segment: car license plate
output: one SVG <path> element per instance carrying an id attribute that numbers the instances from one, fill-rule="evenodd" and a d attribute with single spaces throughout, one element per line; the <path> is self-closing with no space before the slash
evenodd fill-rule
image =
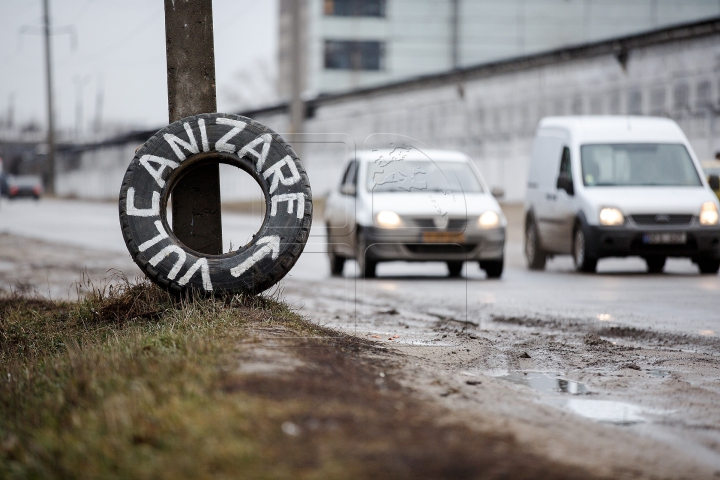
<path id="1" fill-rule="evenodd" d="M 465 239 L 464 233 L 460 232 L 444 232 L 430 231 L 428 232 L 423 232 L 423 241 L 426 243 L 453 243 L 455 244 L 464 243 Z"/>
<path id="2" fill-rule="evenodd" d="M 687 241 L 687 234 L 684 232 L 653 232 L 651 233 L 645 233 L 643 236 L 643 242 L 646 244 L 685 244 Z"/>

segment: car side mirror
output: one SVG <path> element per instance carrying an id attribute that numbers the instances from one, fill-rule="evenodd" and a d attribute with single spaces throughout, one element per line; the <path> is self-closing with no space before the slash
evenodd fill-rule
<path id="1" fill-rule="evenodd" d="M 574 195 L 574 187 L 573 182 L 571 176 L 564 172 L 559 175 L 557 182 L 557 186 L 556 184 L 557 189 L 566 191 L 568 195 Z"/>
<path id="2" fill-rule="evenodd" d="M 503 188 L 499 187 L 492 187 L 491 192 L 492 196 L 497 199 L 501 199 L 504 197 L 505 193 Z"/>
<path id="3" fill-rule="evenodd" d="M 708 183 L 710 187 L 713 191 L 717 191 L 720 190 L 720 177 L 717 175 L 712 174 L 708 178 Z"/>
<path id="4" fill-rule="evenodd" d="M 340 189 L 340 193 L 344 194 L 342 195 L 356 196 L 356 188 L 354 185 L 350 184 L 343 184 Z"/>

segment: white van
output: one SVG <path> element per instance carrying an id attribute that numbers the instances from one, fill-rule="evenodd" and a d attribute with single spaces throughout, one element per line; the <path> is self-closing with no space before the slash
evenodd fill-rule
<path id="1" fill-rule="evenodd" d="M 702 273 L 716 274 L 720 268 L 720 226 L 718 222 L 718 199 L 710 189 L 688 140 L 675 122 L 665 118 L 622 116 L 569 116 L 542 118 L 537 131 L 530 164 L 525 205 L 525 254 L 530 269 L 543 269 L 547 258 L 556 254 L 572 254 L 577 271 L 595 272 L 598 259 L 605 257 L 639 256 L 645 259 L 650 272 L 662 272 L 667 257 L 690 257 Z"/>

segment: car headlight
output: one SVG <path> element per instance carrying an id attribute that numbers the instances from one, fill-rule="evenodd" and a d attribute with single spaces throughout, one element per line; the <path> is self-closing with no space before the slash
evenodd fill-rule
<path id="1" fill-rule="evenodd" d="M 392 228 L 400 226 L 402 222 L 399 216 L 395 213 L 391 211 L 380 211 L 376 216 L 376 222 L 378 226 L 386 228 Z"/>
<path id="2" fill-rule="evenodd" d="M 701 208 L 700 217 L 700 221 L 701 225 L 717 225 L 719 216 L 717 207 L 714 202 L 705 202 Z"/>
<path id="3" fill-rule="evenodd" d="M 490 228 L 498 226 L 500 222 L 500 218 L 498 214 L 493 211 L 487 211 L 481 215 L 478 219 L 478 226 L 482 228 Z"/>
<path id="4" fill-rule="evenodd" d="M 599 220 L 602 225 L 611 226 L 616 226 L 624 224 L 624 215 L 618 208 L 606 207 L 600 210 L 599 216 Z"/>

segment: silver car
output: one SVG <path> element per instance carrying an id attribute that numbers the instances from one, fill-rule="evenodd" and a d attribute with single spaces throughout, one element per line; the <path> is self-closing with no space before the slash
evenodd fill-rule
<path id="1" fill-rule="evenodd" d="M 446 261 L 451 278 L 460 276 L 464 261 L 477 261 L 490 279 L 502 276 L 506 220 L 497 202 L 471 159 L 460 152 L 433 150 L 421 151 L 411 147 L 400 147 L 390 150 L 361 151 L 347 163 L 340 185 L 328 198 L 324 215 L 327 227 L 328 250 L 332 275 L 341 275 L 346 259 L 357 259 L 362 277 L 375 277 L 377 263 L 385 261 Z"/>

